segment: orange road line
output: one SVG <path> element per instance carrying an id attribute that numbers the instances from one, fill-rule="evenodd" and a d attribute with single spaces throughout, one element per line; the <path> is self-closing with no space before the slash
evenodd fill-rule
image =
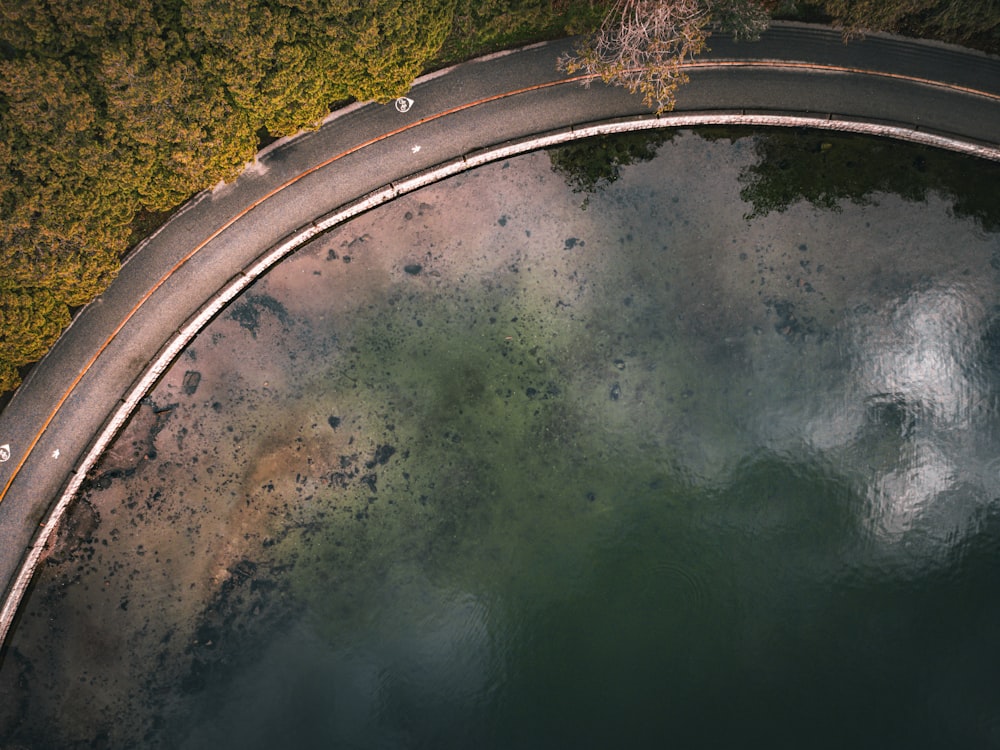
<path id="1" fill-rule="evenodd" d="M 882 77 L 946 89 L 993 100 L 1000 101 L 1000 93 L 994 93 L 956 84 L 905 74 L 871 70 L 847 66 L 793 61 L 770 60 L 750 61 L 729 60 L 711 61 L 706 60 L 686 62 L 683 68 L 741 68 L 748 67 L 801 69 Z"/>
<path id="2" fill-rule="evenodd" d="M 143 295 L 76 376 L 30 443 L 0 493 L 0 503 L 4 500 L 15 480 L 51 423 L 72 393 L 110 344 L 153 294 L 168 281 L 170 277 L 213 240 L 261 204 L 308 176 L 358 151 L 422 125 L 468 109 L 518 95 L 570 83 L 598 79 L 598 75 L 586 74 L 547 82 L 493 95 L 456 106 L 400 127 L 352 147 L 313 166 L 288 180 L 256 200 L 224 223 L 183 257 Z M 748 67 L 805 69 L 883 77 L 939 87 L 1000 101 L 1000 95 L 958 85 L 907 75 L 842 66 L 801 62 L 775 61 L 688 61 L 683 67 L 692 69 L 705 68 Z"/>

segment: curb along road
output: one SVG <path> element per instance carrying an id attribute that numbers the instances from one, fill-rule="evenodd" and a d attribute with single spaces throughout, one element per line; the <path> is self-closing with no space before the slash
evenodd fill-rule
<path id="1" fill-rule="evenodd" d="M 601 132 L 708 124 L 744 124 L 814 127 L 869 133 L 942 147 L 1000 161 L 1000 58 L 948 46 L 879 35 L 845 46 L 836 30 L 798 24 L 778 24 L 758 42 L 736 44 L 724 38 L 712 39 L 713 51 L 689 66 L 691 82 L 680 91 L 675 111 L 658 118 L 623 90 L 559 76 L 554 62 L 573 42 L 564 40 L 464 64 L 418 79 L 408 96 L 412 106 L 355 105 L 330 116 L 320 129 L 271 145 L 235 182 L 197 196 L 127 259 L 118 278 L 102 296 L 82 310 L 45 359 L 35 367 L 0 417 L 0 445 L 9 445 L 9 457 L 0 464 L 0 647 L 4 642 L 44 546 L 86 474 L 147 391 L 193 336 L 238 293 L 282 258 L 318 234 L 396 196 L 489 161 Z"/>

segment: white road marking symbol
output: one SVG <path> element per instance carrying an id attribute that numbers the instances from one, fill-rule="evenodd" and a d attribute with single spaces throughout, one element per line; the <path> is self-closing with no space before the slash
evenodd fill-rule
<path id="1" fill-rule="evenodd" d="M 416 154 L 418 152 L 422 149 L 420 145 L 414 145 L 411 149 L 412 153 Z"/>
<path id="2" fill-rule="evenodd" d="M 59 449 L 55 449 L 52 454 L 52 458 L 54 459 L 58 459 L 60 455 L 60 451 Z"/>
<path id="3" fill-rule="evenodd" d="M 10 459 L 11 453 L 9 444 L 5 444 L 0 447 L 0 462 L 4 462 Z"/>
<path id="4" fill-rule="evenodd" d="M 395 100 L 395 109 L 401 113 L 405 113 L 409 111 L 414 103 L 414 100 L 407 97 L 400 97 Z"/>

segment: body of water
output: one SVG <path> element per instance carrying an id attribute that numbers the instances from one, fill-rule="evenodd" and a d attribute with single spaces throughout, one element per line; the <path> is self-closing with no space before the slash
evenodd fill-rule
<path id="1" fill-rule="evenodd" d="M 204 331 L 157 385 L 74 506 L 27 602 L 0 673 L 0 732 L 10 747 L 361 748 L 744 747 L 999 747 L 1000 722 L 1000 237 L 986 219 L 955 216 L 960 201 L 932 190 L 919 202 L 877 192 L 820 206 L 792 199 L 783 211 L 756 212 L 748 191 L 766 134 L 711 140 L 684 131 L 592 195 L 575 192 L 543 152 L 484 167 L 388 204 L 311 243 L 250 289 Z M 848 149 L 924 167 L 911 147 L 832 136 L 816 153 Z"/>

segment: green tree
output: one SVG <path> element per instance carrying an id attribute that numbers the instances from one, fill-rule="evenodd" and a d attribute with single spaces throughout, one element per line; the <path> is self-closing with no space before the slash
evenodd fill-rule
<path id="1" fill-rule="evenodd" d="M 28 56 L 0 61 L 0 206 L 4 218 L 0 225 L 0 298 L 7 322 L 0 332 L 0 348 L 5 388 L 16 381 L 17 368 L 39 357 L 69 319 L 69 308 L 84 304 L 102 291 L 118 271 L 118 255 L 125 250 L 131 210 L 102 174 L 109 156 L 100 139 L 101 118 L 98 107 L 80 77 L 78 61 L 68 57 L 67 63 Z M 18 327 L 28 314 L 36 316 L 22 327 Z"/>
<path id="2" fill-rule="evenodd" d="M 590 33 L 597 28 L 607 11 L 606 0 L 579 2 L 553 2 L 549 0 L 457 0 L 450 35 L 445 47 L 457 57 L 510 47 L 523 41 L 545 37 L 560 37 L 569 34 Z"/>
<path id="3" fill-rule="evenodd" d="M 263 128 L 273 135 L 287 135 L 326 116 L 335 102 L 349 99 L 386 101 L 402 94 L 439 52 L 451 28 L 455 0 L 373 0 L 363 3 L 345 0 L 184 0 L 181 15 L 188 43 L 204 72 L 218 80 L 255 130 Z"/>
<path id="4" fill-rule="evenodd" d="M 848 38 L 870 31 L 884 31 L 931 37 L 959 43 L 973 43 L 982 48 L 995 52 L 1000 48 L 1000 0 L 822 0 L 819 4 L 844 30 Z"/>
<path id="5" fill-rule="evenodd" d="M 252 158 L 256 147 L 256 136 L 245 114 L 232 104 L 220 82 L 203 76 L 176 36 L 168 32 L 165 40 L 154 34 L 133 36 L 107 48 L 101 56 L 97 76 L 106 97 L 106 137 L 116 145 L 114 177 L 135 192 L 138 205 L 153 211 L 172 208 L 195 193 L 223 179 L 233 179 L 243 165 Z"/>
<path id="6" fill-rule="evenodd" d="M 825 11 L 835 18 L 838 23 L 852 36 L 864 31 L 898 31 L 902 19 L 911 14 L 927 10 L 935 5 L 939 0 L 825 0 L 822 4 Z"/>
<path id="7" fill-rule="evenodd" d="M 16 331 L 16 336 L 7 335 L 0 337 L 0 391 L 10 390 L 20 383 L 19 368 L 42 357 L 55 341 L 63 329 L 69 322 L 69 311 L 53 294 L 45 290 L 25 290 L 0 286 L 0 331 Z"/>
<path id="8" fill-rule="evenodd" d="M 338 53 L 336 74 L 343 82 L 350 96 L 359 100 L 387 101 L 405 93 L 412 82 L 439 53 L 452 26 L 455 0 L 371 0 L 363 4 L 342 2 L 335 17 L 327 16 L 328 32 Z"/>
<path id="9" fill-rule="evenodd" d="M 331 67 L 331 54 L 324 44 L 326 32 L 315 28 L 313 19 L 298 9 L 260 0 L 184 0 L 181 16 L 190 49 L 207 75 L 215 78 L 223 87 L 254 131 L 262 129 L 275 136 L 289 135 L 325 116 L 334 100 L 346 98 L 346 88 L 327 74 Z"/>
<path id="10" fill-rule="evenodd" d="M 781 0 L 710 0 L 709 5 L 712 28 L 732 34 L 737 40 L 756 41 L 770 23 L 771 14 L 781 5 Z"/>

